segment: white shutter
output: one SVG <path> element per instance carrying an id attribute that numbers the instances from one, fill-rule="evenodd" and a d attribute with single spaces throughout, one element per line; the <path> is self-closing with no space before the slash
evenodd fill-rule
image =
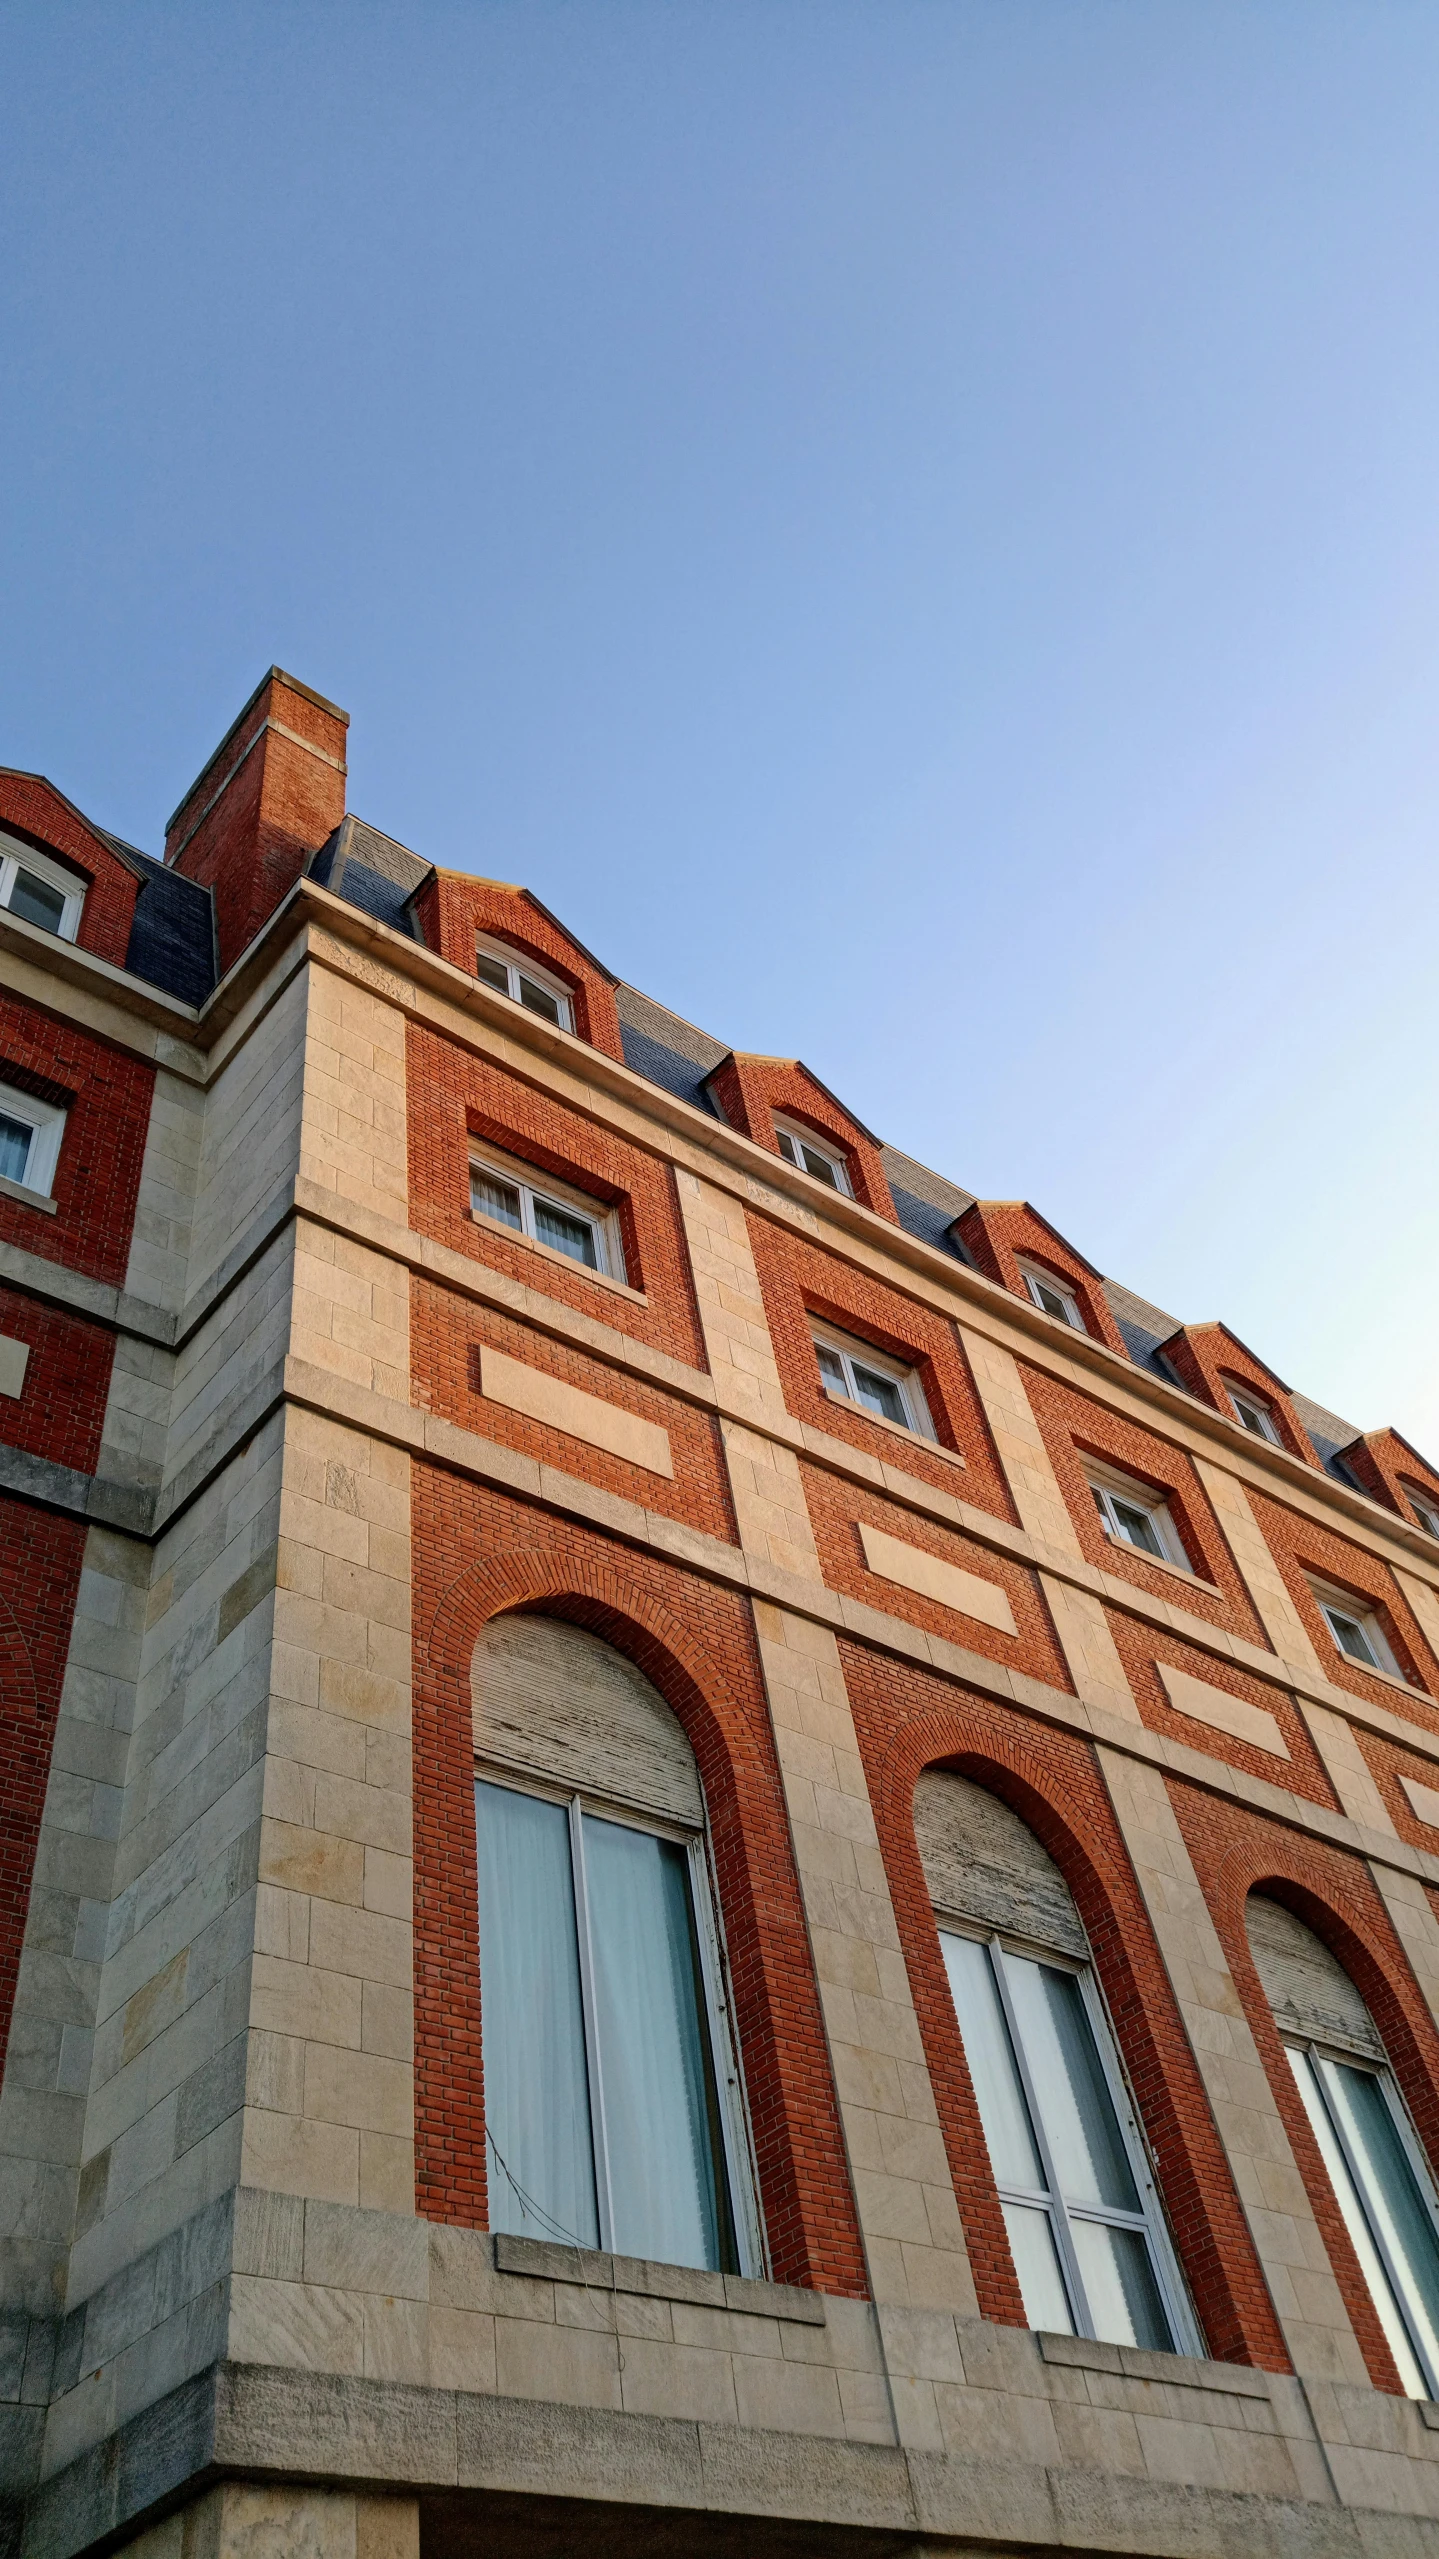
<path id="1" fill-rule="evenodd" d="M 541 1616 L 505 1615 L 491 1622 L 475 1651 L 472 1680 L 475 1746 L 481 1759 L 543 1778 L 569 1791 L 592 1794 L 696 1828 L 704 1826 L 703 1798 L 694 1755 L 675 1716 L 648 1679 L 620 1653 L 587 1631 Z"/>
<path id="2" fill-rule="evenodd" d="M 914 1797 L 914 1830 L 932 1902 L 941 1910 L 1080 1960 L 1089 1960 L 1089 1947 L 1067 1883 L 1033 1832 L 1002 1800 L 965 1778 L 938 1769 L 920 1775 Z"/>

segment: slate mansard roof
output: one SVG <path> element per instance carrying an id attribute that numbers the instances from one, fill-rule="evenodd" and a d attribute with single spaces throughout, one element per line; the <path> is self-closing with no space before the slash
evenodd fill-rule
<path id="1" fill-rule="evenodd" d="M 127 958 L 129 972 L 199 1007 L 217 982 L 211 893 L 117 838 L 108 837 L 141 879 Z M 348 815 L 306 866 L 314 882 L 410 939 L 418 939 L 412 903 L 434 866 L 356 816 Z M 615 988 L 625 1057 L 633 1072 L 711 1116 L 717 1116 L 706 1080 L 731 1052 L 732 1045 L 705 1032 L 622 981 Z M 967 1259 L 951 1230 L 976 1196 L 886 1143 L 879 1150 L 901 1227 L 924 1243 Z M 1105 1294 L 1125 1344 L 1136 1364 L 1180 1385 L 1160 1355 L 1160 1346 L 1178 1330 L 1181 1321 L 1115 1281 L 1104 1280 Z M 1325 1470 L 1353 1489 L 1356 1484 L 1336 1454 L 1359 1435 L 1356 1427 L 1301 1394 L 1291 1400 Z"/>

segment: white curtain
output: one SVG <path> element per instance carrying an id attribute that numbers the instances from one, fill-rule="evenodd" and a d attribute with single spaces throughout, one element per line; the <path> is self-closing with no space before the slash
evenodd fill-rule
<path id="1" fill-rule="evenodd" d="M 614 2250 L 676 2264 L 713 2268 L 721 2264 L 714 2159 L 685 1852 L 674 1843 L 588 1814 L 583 1822 L 600 2071 L 603 2086 Z"/>
<path id="2" fill-rule="evenodd" d="M 483 1782 L 476 1786 L 487 2156 L 491 2229 L 595 2247 L 599 2244 L 568 1817 L 563 1807 Z"/>

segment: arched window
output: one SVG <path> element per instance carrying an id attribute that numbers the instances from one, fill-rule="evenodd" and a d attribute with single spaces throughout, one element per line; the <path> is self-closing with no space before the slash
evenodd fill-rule
<path id="1" fill-rule="evenodd" d="M 916 1836 L 1027 2318 L 1033 2328 L 1170 2351 L 1198 2352 L 1198 2338 L 1163 2219 L 1152 2172 L 1092 1968 L 1088 1943 L 1067 1883 L 1037 1838 L 1004 1802 L 965 1778 L 933 1769 L 920 1776 L 915 1795 Z"/>
<path id="2" fill-rule="evenodd" d="M 673 1713 L 634 1664 L 590 1633 L 544 1617 L 508 1616 L 492 1622 L 476 1651 L 473 1673 L 483 2050 L 491 2227 L 687 2266 L 762 2272 L 738 2074 L 729 2034 L 705 1848 L 705 1805 L 694 1755 Z"/>
<path id="3" fill-rule="evenodd" d="M 1264 1894 L 1251 1893 L 1245 1910 L 1249 1943 L 1334 2194 L 1405 2390 L 1413 2398 L 1439 2398 L 1439 2225 L 1433 2181 L 1401 2100 L 1380 2036 L 1356 1985 L 1324 1942 L 1288 1908 Z"/>

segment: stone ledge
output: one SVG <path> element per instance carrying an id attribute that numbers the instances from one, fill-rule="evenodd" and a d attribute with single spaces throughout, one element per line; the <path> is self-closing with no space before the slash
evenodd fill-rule
<path id="1" fill-rule="evenodd" d="M 462 2532 L 448 2547 L 485 2548 L 501 2559 L 535 2551 L 529 2520 L 556 2499 L 621 2517 L 630 2512 L 648 2530 L 656 2513 L 670 2518 L 662 2544 L 613 2539 L 608 2546 L 696 2552 L 723 2517 L 741 2528 L 717 2546 L 735 2554 L 756 2548 L 750 2521 L 784 2520 L 789 2551 L 832 2549 L 837 2530 L 855 2535 L 844 2547 L 890 2553 L 933 2535 L 995 2557 L 1018 2546 L 1155 2559 L 1419 2559 L 1439 2559 L 1439 2520 L 1410 2503 L 1346 2506 L 1106 2470 L 782 2437 L 765 2430 L 421 2389 L 393 2383 L 215 2364 L 56 2475 L 28 2502 L 18 2544 L 28 2559 L 75 2559 L 134 2534 L 223 2476 L 413 2494 Z"/>
<path id="2" fill-rule="evenodd" d="M 499 2272 L 573 2284 L 581 2287 L 689 2303 L 817 2327 L 827 2324 L 824 2296 L 808 2290 L 737 2276 L 673 2266 L 499 2232 L 494 2238 L 495 2264 Z"/>
<path id="3" fill-rule="evenodd" d="M 1270 2376 L 1256 2368 L 1113 2344 L 1051 2332 L 1036 2332 L 1040 2353 L 1046 2363 L 1110 2373 L 1124 2377 L 1263 2400 L 1270 2399 Z"/>

